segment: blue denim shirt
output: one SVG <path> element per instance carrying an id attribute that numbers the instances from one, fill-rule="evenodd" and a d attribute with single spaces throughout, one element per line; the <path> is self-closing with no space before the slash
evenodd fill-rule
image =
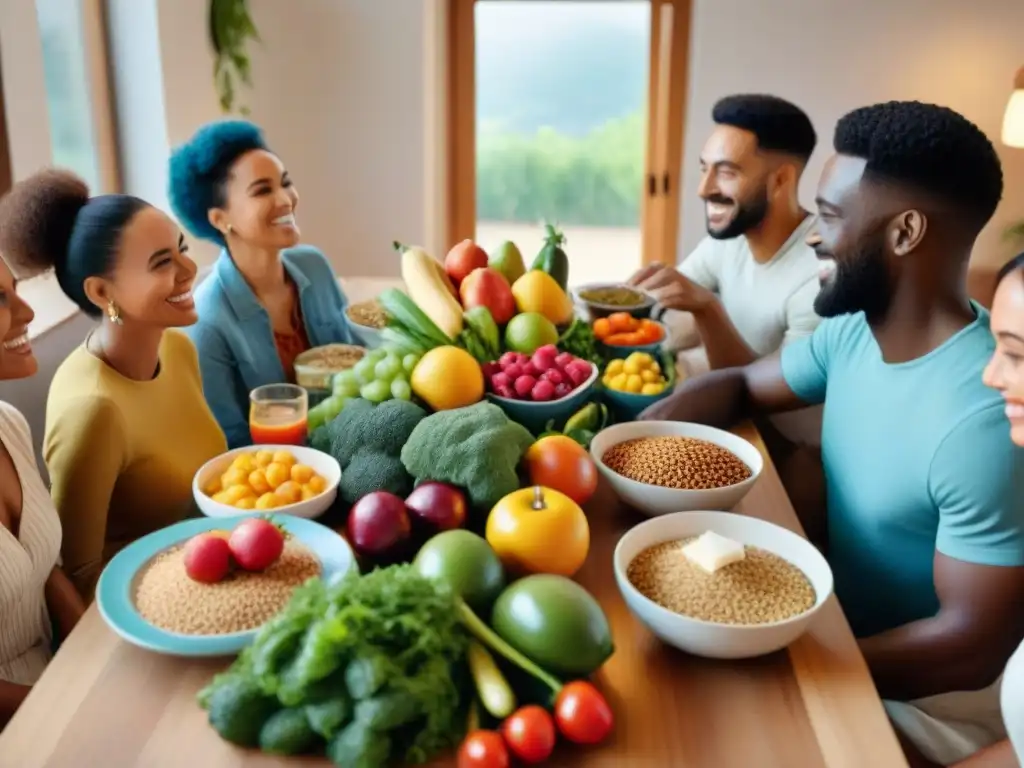
<path id="1" fill-rule="evenodd" d="M 268 315 L 226 251 L 222 251 L 210 274 L 195 290 L 194 297 L 199 318 L 197 324 L 185 329 L 197 348 L 205 396 L 214 415 L 224 432 L 230 448 L 251 444 L 248 420 L 250 391 L 258 386 L 287 381 L 275 344 L 272 327 Z M 296 286 L 308 340 L 313 347 L 333 343 L 355 343 L 343 316 L 348 300 L 341 291 L 329 262 L 319 250 L 310 246 L 298 246 L 282 252 L 283 265 Z"/>

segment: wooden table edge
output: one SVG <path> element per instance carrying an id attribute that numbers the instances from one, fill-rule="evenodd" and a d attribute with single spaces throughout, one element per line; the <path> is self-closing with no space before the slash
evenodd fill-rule
<path id="1" fill-rule="evenodd" d="M 787 651 L 809 720 L 828 768 L 863 768 L 868 765 L 890 768 L 909 768 L 901 746 L 873 682 L 870 671 L 834 594 L 822 609 L 811 631 L 790 645 Z M 834 723 L 843 721 L 834 710 L 838 697 L 855 700 L 860 720 L 858 732 L 872 734 L 869 741 L 850 742 L 851 729 L 836 729 Z M 755 426 L 748 422 L 737 426 L 733 431 L 753 443 L 762 454 L 767 468 L 777 476 L 777 470 Z M 806 533 L 791 505 L 792 529 L 806 538 Z M 842 691 L 837 694 L 837 674 L 842 676 Z M 847 661 L 841 667 L 835 663 L 840 655 Z"/>

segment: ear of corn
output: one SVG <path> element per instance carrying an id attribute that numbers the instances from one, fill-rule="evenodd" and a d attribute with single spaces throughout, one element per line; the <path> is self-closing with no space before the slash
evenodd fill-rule
<path id="1" fill-rule="evenodd" d="M 464 326 L 463 309 L 454 295 L 454 290 L 441 264 L 419 247 L 407 247 L 396 244 L 402 255 L 401 273 L 410 297 L 426 316 L 430 318 L 439 329 L 451 339 L 457 338 Z"/>

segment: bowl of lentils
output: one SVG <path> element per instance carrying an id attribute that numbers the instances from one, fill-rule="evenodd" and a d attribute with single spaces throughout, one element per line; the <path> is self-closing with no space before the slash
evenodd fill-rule
<path id="1" fill-rule="evenodd" d="M 631 286 L 621 283 L 594 283 L 580 286 L 572 290 L 575 303 L 591 321 L 617 313 L 625 312 L 637 318 L 649 318 L 655 302 L 651 296 Z"/>
<path id="2" fill-rule="evenodd" d="M 674 512 L 707 509 L 730 510 L 747 494 L 761 473 L 764 463 L 761 453 L 753 444 L 729 432 L 700 424 L 668 421 L 635 421 L 617 424 L 602 430 L 591 441 L 590 452 L 599 470 L 622 501 L 648 515 L 661 515 Z"/>
<path id="3" fill-rule="evenodd" d="M 618 541 L 612 561 L 616 582 L 630 611 L 654 634 L 663 641 L 686 652 L 710 658 L 733 659 L 757 657 L 783 649 L 807 631 L 834 589 L 832 572 L 824 556 L 804 537 L 770 522 L 741 514 L 717 511 L 691 511 L 658 516 L 633 527 Z"/>

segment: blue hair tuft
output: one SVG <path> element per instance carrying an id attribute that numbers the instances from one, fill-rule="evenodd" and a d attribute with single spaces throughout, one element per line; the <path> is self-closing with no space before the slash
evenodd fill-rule
<path id="1" fill-rule="evenodd" d="M 187 141 L 172 152 L 169 162 L 169 199 L 174 214 L 188 231 L 195 237 L 224 245 L 223 235 L 209 222 L 208 213 L 210 209 L 223 206 L 223 185 L 236 159 L 251 150 L 267 149 L 261 130 L 251 122 L 240 120 L 225 120 L 205 124 Z"/>

